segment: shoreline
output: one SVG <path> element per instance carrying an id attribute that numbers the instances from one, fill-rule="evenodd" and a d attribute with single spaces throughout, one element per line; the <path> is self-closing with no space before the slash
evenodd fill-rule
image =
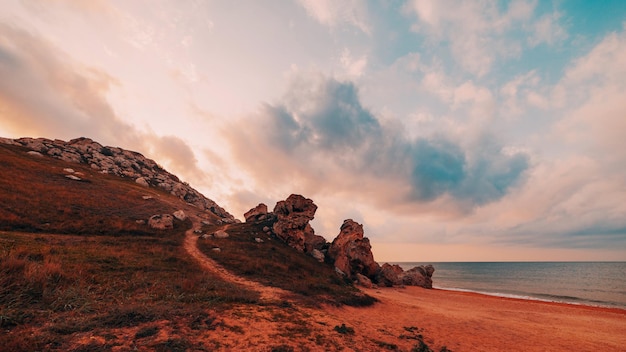
<path id="1" fill-rule="evenodd" d="M 470 290 L 461 289 L 439 288 L 433 288 L 429 290 L 436 291 L 454 293 L 458 293 L 483 297 L 516 301 L 541 304 L 553 305 L 566 307 L 577 308 L 601 311 L 612 312 L 626 315 L 626 307 L 622 307 L 603 305 L 597 305 L 551 300 L 537 298 L 529 296 L 517 296 L 513 295 L 509 296 L 493 293 L 495 294 Z"/>
<path id="2" fill-rule="evenodd" d="M 599 308 L 616 309 L 626 311 L 626 306 L 622 306 L 617 304 L 613 304 L 604 302 L 598 302 L 594 304 L 590 301 L 578 298 L 582 302 L 573 302 L 565 300 L 552 299 L 535 297 L 530 295 L 514 294 L 495 292 L 480 291 L 468 289 L 458 288 L 434 287 L 431 290 L 437 290 L 455 292 L 463 292 L 498 298 L 506 298 L 526 301 L 550 303 L 556 303 L 568 305 L 590 307 Z"/>

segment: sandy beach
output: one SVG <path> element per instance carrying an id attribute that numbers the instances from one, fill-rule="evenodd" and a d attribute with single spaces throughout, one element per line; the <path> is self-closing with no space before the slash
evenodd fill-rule
<path id="1" fill-rule="evenodd" d="M 367 293 L 381 300 L 371 308 L 337 307 L 308 308 L 296 305 L 284 307 L 270 306 L 244 306 L 230 310 L 221 315 L 215 330 L 195 334 L 202 345 L 221 350 L 286 351 L 416 351 L 421 339 L 432 351 L 609 351 L 626 351 L 626 310 L 562 304 L 495 297 L 471 293 L 408 287 L 401 288 L 365 289 Z M 339 333 L 336 328 L 344 325 L 350 333 Z M 163 334 L 176 334 L 163 327 Z"/>
<path id="2" fill-rule="evenodd" d="M 554 303 L 495 297 L 472 293 L 407 287 L 364 290 L 369 294 L 378 298 L 381 302 L 370 308 L 349 308 L 331 309 L 332 315 L 342 319 L 355 326 L 355 330 L 366 335 L 383 337 L 385 331 L 401 331 L 407 327 L 417 327 L 430 347 L 437 351 L 443 346 L 454 351 L 626 351 L 626 310 Z M 410 348 L 411 344 L 404 344 L 401 338 L 393 343 L 402 348 Z"/>

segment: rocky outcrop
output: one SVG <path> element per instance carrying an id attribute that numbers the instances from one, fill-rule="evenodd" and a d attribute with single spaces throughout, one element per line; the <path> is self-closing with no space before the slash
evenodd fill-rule
<path id="1" fill-rule="evenodd" d="M 267 216 L 268 212 L 268 209 L 266 204 L 260 203 L 255 207 L 251 209 L 247 212 L 244 215 L 244 217 L 246 222 L 252 222 L 256 221 L 265 220 Z"/>
<path id="2" fill-rule="evenodd" d="M 417 266 L 407 271 L 402 274 L 402 283 L 405 285 L 415 286 L 419 286 L 427 288 L 432 288 L 432 276 L 434 272 L 434 267 L 431 265 L 424 266 Z"/>
<path id="3" fill-rule="evenodd" d="M 379 285 L 389 287 L 399 285 L 418 286 L 428 288 L 432 288 L 432 276 L 435 270 L 432 265 L 421 266 L 417 266 L 409 270 L 405 271 L 398 265 L 391 265 L 385 262 L 381 267 L 381 268 L 377 276 L 377 281 Z"/>
<path id="4" fill-rule="evenodd" d="M 391 265 L 385 262 L 381 267 L 379 272 L 377 276 L 377 281 L 379 285 L 383 286 L 390 287 L 402 284 L 402 277 L 404 270 L 398 265 Z"/>
<path id="5" fill-rule="evenodd" d="M 432 276 L 435 270 L 432 265 L 414 267 L 406 272 L 398 265 L 391 265 L 386 263 L 381 266 L 374 260 L 369 239 L 364 236 L 363 226 L 349 219 L 344 221 L 339 234 L 328 248 L 328 255 L 334 263 L 336 270 L 347 276 L 360 285 L 366 287 L 371 287 L 373 282 L 379 285 L 388 287 L 400 285 L 419 286 L 432 289 Z"/>
<path id="6" fill-rule="evenodd" d="M 13 140 L 2 138 L 0 143 L 20 145 L 32 150 L 28 153 L 45 155 L 69 162 L 85 164 L 102 173 L 111 174 L 130 179 L 145 187 L 158 187 L 203 210 L 209 211 L 220 217 L 223 223 L 235 222 L 234 217 L 219 206 L 213 201 L 205 197 L 186 183 L 181 181 L 174 175 L 166 171 L 154 161 L 145 157 L 139 153 L 115 147 L 104 146 L 88 138 L 77 138 L 67 142 L 60 140 L 53 140 L 42 138 L 22 138 Z"/>
<path id="7" fill-rule="evenodd" d="M 371 279 L 375 279 L 380 269 L 378 263 L 374 260 L 369 239 L 364 237 L 363 226 L 348 218 L 341 226 L 339 235 L 333 241 L 328 250 L 328 255 L 334 262 L 335 267 L 348 276 L 352 278 L 356 278 L 357 274 L 361 274 Z"/>
<path id="8" fill-rule="evenodd" d="M 314 217 L 317 207 L 312 200 L 304 197 L 300 195 L 292 194 L 286 200 L 277 202 L 272 215 L 276 216 L 276 221 L 273 225 L 272 229 L 274 234 L 290 246 L 300 251 L 309 253 L 316 249 L 320 250 L 322 245 L 327 242 L 324 238 L 315 234 L 313 229 L 309 223 Z"/>

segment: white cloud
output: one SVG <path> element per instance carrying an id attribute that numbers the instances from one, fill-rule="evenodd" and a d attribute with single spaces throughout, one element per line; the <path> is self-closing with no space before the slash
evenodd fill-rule
<path id="1" fill-rule="evenodd" d="M 298 0 L 299 3 L 306 9 L 310 16 L 322 24 L 331 27 L 335 27 L 344 24 L 348 24 L 357 28 L 366 33 L 370 33 L 370 28 L 368 24 L 368 15 L 367 6 L 364 1 L 356 0 L 344 0 L 340 1 L 328 0 Z"/>
<path id="2" fill-rule="evenodd" d="M 353 78 L 357 78 L 362 76 L 367 66 L 367 56 L 365 55 L 356 58 L 352 57 L 350 50 L 347 48 L 345 48 L 340 58 L 340 61 L 348 76 Z"/>
<path id="3" fill-rule="evenodd" d="M 565 30 L 558 22 L 561 16 L 557 11 L 551 14 L 547 14 L 543 16 L 533 24 L 532 33 L 528 40 L 528 41 L 531 46 L 535 46 L 544 43 L 551 45 L 565 40 L 568 36 L 567 32 Z"/>
<path id="4" fill-rule="evenodd" d="M 408 11 L 416 14 L 418 21 L 412 27 L 414 31 L 425 35 L 428 40 L 436 44 L 445 41 L 449 41 L 451 53 L 455 59 L 466 71 L 479 77 L 489 72 L 496 59 L 519 56 L 522 48 L 521 39 L 514 37 L 508 33 L 516 26 L 529 21 L 536 5 L 536 1 L 517 1 L 510 3 L 505 11 L 500 11 L 497 1 L 489 1 L 415 0 L 408 3 L 406 7 Z"/>

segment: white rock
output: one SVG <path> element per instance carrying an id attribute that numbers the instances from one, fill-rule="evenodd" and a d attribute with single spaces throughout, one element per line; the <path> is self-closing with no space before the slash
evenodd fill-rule
<path id="1" fill-rule="evenodd" d="M 216 248 L 212 248 L 212 251 L 217 252 L 221 252 L 221 249 L 218 247 L 214 247 Z"/>
<path id="2" fill-rule="evenodd" d="M 256 239 L 255 237 L 255 241 L 258 243 L 262 243 L 265 241 L 262 239 L 257 237 Z"/>
<path id="3" fill-rule="evenodd" d="M 213 233 L 213 237 L 218 239 L 227 238 L 229 237 L 229 235 L 226 231 L 222 230 L 219 230 Z"/>
<path id="4" fill-rule="evenodd" d="M 28 151 L 27 154 L 34 156 L 42 157 L 43 156 L 40 152 L 34 151 Z"/>
<path id="5" fill-rule="evenodd" d="M 75 170 L 71 168 L 64 168 L 63 171 L 64 171 L 71 174 L 75 173 Z"/>
<path id="6" fill-rule="evenodd" d="M 144 177 L 140 177 L 136 179 L 135 182 L 140 185 L 145 187 L 149 187 L 149 183 L 147 181 Z"/>
<path id="7" fill-rule="evenodd" d="M 81 181 L 81 178 L 78 177 L 73 175 L 65 175 L 66 178 L 77 181 Z"/>
<path id="8" fill-rule="evenodd" d="M 181 221 L 183 221 L 187 219 L 187 217 L 184 211 L 182 210 L 178 210 L 173 213 L 173 216 L 177 219 Z"/>

